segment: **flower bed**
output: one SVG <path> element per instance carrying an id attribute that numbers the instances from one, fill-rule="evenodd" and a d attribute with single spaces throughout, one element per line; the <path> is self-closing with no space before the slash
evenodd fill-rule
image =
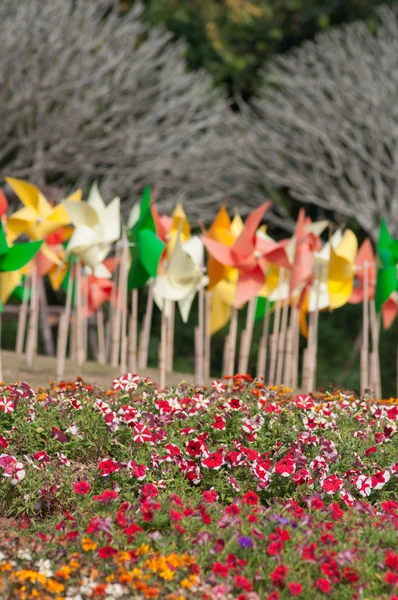
<path id="1" fill-rule="evenodd" d="M 129 374 L 113 383 L 113 389 L 105 393 L 81 382 L 35 392 L 26 383 L 2 389 L 0 404 L 0 513 L 9 518 L 9 526 L 0 533 L 0 598 L 99 598 L 236 599 L 243 600 L 328 597 L 339 599 L 398 599 L 398 403 L 370 404 L 349 393 L 336 392 L 292 398 L 286 390 L 269 390 L 237 376 L 229 388 L 215 381 L 211 390 L 196 390 L 184 385 L 162 393 L 148 381 Z"/>

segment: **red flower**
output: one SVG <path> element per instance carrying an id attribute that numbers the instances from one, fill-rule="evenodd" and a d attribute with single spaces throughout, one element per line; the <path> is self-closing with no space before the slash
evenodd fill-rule
<path id="1" fill-rule="evenodd" d="M 101 558 L 106 559 L 111 557 L 118 553 L 117 549 L 114 548 L 110 546 L 107 546 L 103 547 L 98 550 L 98 554 L 99 554 Z"/>
<path id="2" fill-rule="evenodd" d="M 218 495 L 214 489 L 210 489 L 212 490 L 204 491 L 202 494 L 203 500 L 208 503 L 212 503 L 218 500 Z"/>
<path id="3" fill-rule="evenodd" d="M 385 575 L 385 582 L 390 585 L 394 586 L 398 585 L 398 574 L 391 571 L 388 571 Z"/>
<path id="4" fill-rule="evenodd" d="M 224 578 L 228 576 L 229 568 L 221 563 L 220 562 L 216 562 L 213 566 L 212 571 L 214 574 Z"/>
<path id="5" fill-rule="evenodd" d="M 268 545 L 267 552 L 270 556 L 280 555 L 283 549 L 283 543 L 280 541 L 273 541 Z"/>
<path id="6" fill-rule="evenodd" d="M 343 576 L 345 580 L 351 582 L 349 583 L 354 583 L 358 582 L 359 578 L 357 571 L 354 569 L 349 567 L 345 567 L 343 572 Z"/>
<path id="7" fill-rule="evenodd" d="M 318 588 L 322 593 L 328 593 L 331 589 L 331 585 L 329 580 L 324 578 L 319 578 L 314 582 L 313 586 L 314 588 Z"/>
<path id="8" fill-rule="evenodd" d="M 224 463 L 224 461 L 223 457 L 221 453 L 212 453 L 214 454 L 209 454 L 209 455 L 206 459 L 202 461 L 202 465 L 210 469 L 215 470 L 219 470 Z"/>
<path id="9" fill-rule="evenodd" d="M 154 484 L 150 483 L 144 485 L 141 491 L 142 495 L 148 498 L 149 497 L 157 497 L 158 495 L 158 489 Z"/>
<path id="10" fill-rule="evenodd" d="M 182 520 L 183 516 L 181 512 L 171 509 L 169 512 L 170 520 L 173 521 L 178 521 Z"/>
<path id="11" fill-rule="evenodd" d="M 398 571 L 398 554 L 396 554 L 391 550 L 387 550 L 387 551 L 385 559 L 385 566 L 394 571 Z"/>
<path id="12" fill-rule="evenodd" d="M 368 456 L 372 453 L 378 452 L 377 451 L 377 447 L 371 447 L 365 450 L 365 455 Z"/>
<path id="13" fill-rule="evenodd" d="M 107 504 L 113 500 L 118 496 L 117 492 L 113 490 L 105 490 L 99 495 L 93 497 L 93 500 L 96 501 L 102 502 L 103 504 Z"/>
<path id="14" fill-rule="evenodd" d="M 289 570 L 290 569 L 286 566 L 282 564 L 282 565 L 277 566 L 274 570 L 270 575 L 270 577 L 274 585 L 279 587 L 283 587 L 285 583 L 285 579 Z"/>
<path id="15" fill-rule="evenodd" d="M 253 491 L 248 491 L 243 497 L 243 502 L 250 505 L 254 506 L 258 505 L 259 501 L 259 496 Z"/>
<path id="16" fill-rule="evenodd" d="M 239 589 L 243 589 L 247 591 L 251 591 L 252 587 L 249 581 L 246 577 L 240 575 L 236 575 L 234 583 L 235 587 Z"/>
<path id="17" fill-rule="evenodd" d="M 293 596 L 298 596 L 302 593 L 303 589 L 302 585 L 299 583 L 291 582 L 287 585 L 289 586 L 290 595 Z"/>
<path id="18" fill-rule="evenodd" d="M 322 485 L 322 489 L 328 494 L 333 494 L 337 492 L 342 489 L 343 485 L 343 480 L 339 478 L 339 477 L 335 475 L 332 475 L 323 480 Z"/>
<path id="19" fill-rule="evenodd" d="M 73 487 L 74 490 L 76 494 L 81 495 L 85 495 L 89 492 L 91 488 L 90 484 L 86 481 L 80 481 L 76 483 L 75 483 Z"/>
<path id="20" fill-rule="evenodd" d="M 142 532 L 142 528 L 134 523 L 133 523 L 127 527 L 124 531 L 125 534 L 129 536 L 133 536 L 137 533 L 138 533 Z"/>
<path id="21" fill-rule="evenodd" d="M 277 462 L 277 463 L 274 469 L 274 472 L 284 477 L 287 477 L 291 475 L 295 472 L 296 467 L 295 463 L 293 459 L 289 457 L 286 457 Z"/>

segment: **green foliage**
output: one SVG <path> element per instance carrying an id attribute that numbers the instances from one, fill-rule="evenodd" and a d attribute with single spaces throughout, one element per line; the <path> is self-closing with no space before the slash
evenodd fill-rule
<path id="1" fill-rule="evenodd" d="M 366 18 L 372 28 L 375 24 L 372 20 L 372 14 L 376 6 L 382 4 L 380 0 L 359 1 L 355 0 L 332 0 L 321 2 L 314 0 L 191 0 L 145 0 L 145 16 L 152 25 L 164 24 L 177 39 L 182 38 L 188 42 L 187 60 L 193 69 L 204 67 L 212 76 L 216 84 L 225 88 L 231 96 L 237 94 L 241 95 L 246 99 L 250 98 L 256 90 L 260 82 L 260 69 L 271 56 L 283 52 L 305 40 L 313 38 L 317 33 L 332 25 Z M 121 8 L 124 12 L 135 0 L 122 0 Z"/>

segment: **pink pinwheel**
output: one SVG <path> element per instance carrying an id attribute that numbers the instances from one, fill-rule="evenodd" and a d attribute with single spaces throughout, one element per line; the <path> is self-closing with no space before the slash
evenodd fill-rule
<path id="1" fill-rule="evenodd" d="M 308 284 L 311 280 L 313 276 L 314 264 L 314 253 L 321 249 L 321 242 L 319 236 L 327 224 L 327 222 L 323 221 L 313 224 L 310 218 L 306 218 L 304 209 L 301 209 L 298 217 L 294 239 L 295 243 L 293 263 L 290 280 L 290 294 L 303 284 Z"/>
<path id="2" fill-rule="evenodd" d="M 398 313 L 398 295 L 395 290 L 388 299 L 384 303 L 382 307 L 382 313 L 383 327 L 385 331 L 391 326 L 395 319 Z"/>
<path id="3" fill-rule="evenodd" d="M 265 283 L 266 265 L 267 261 L 289 270 L 290 266 L 286 252 L 287 240 L 277 243 L 256 235 L 257 228 L 270 204 L 268 201 L 252 212 L 247 218 L 242 232 L 232 246 L 228 246 L 202 235 L 202 240 L 209 254 L 220 263 L 240 270 L 234 306 L 238 307 L 257 295 Z"/>
<path id="4" fill-rule="evenodd" d="M 348 303 L 356 304 L 363 302 L 364 296 L 364 270 L 365 262 L 369 263 L 368 264 L 368 299 L 374 299 L 376 276 L 376 260 L 371 242 L 367 237 L 361 245 L 358 252 L 356 262 L 356 270 L 354 288 Z"/>

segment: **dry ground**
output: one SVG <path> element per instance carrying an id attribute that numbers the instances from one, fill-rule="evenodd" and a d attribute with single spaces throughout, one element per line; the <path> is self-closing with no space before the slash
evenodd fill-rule
<path id="1" fill-rule="evenodd" d="M 27 382 L 31 387 L 47 387 L 50 381 L 55 380 L 56 372 L 56 363 L 55 358 L 44 356 L 37 356 L 32 367 L 27 367 L 24 357 L 18 358 L 14 352 L 2 350 L 3 378 L 6 383 L 15 383 L 22 380 Z M 107 365 L 103 366 L 93 362 L 87 362 L 82 367 L 78 367 L 75 362 L 67 359 L 66 363 L 64 379 L 69 381 L 75 380 L 77 376 L 81 376 L 86 383 L 99 385 L 105 389 L 109 389 L 114 378 L 121 375 L 120 371 Z M 167 375 L 166 381 L 167 385 L 177 386 L 181 381 L 193 382 L 193 374 L 188 374 L 174 372 Z M 157 369 L 147 368 L 144 373 L 139 373 L 140 375 L 148 377 L 154 382 L 159 382 L 159 373 Z"/>

